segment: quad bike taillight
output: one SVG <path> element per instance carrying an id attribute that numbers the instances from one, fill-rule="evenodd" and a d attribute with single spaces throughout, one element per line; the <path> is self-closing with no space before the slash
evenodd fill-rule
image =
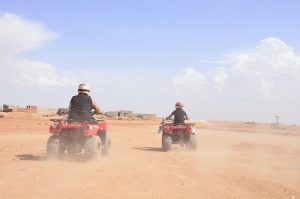
<path id="1" fill-rule="evenodd" d="M 187 131 L 192 134 L 195 134 L 196 130 L 194 126 L 187 126 Z"/>
<path id="2" fill-rule="evenodd" d="M 90 130 L 90 126 L 89 123 L 85 122 L 82 124 L 82 129 L 86 132 L 88 132 Z"/>
<path id="3" fill-rule="evenodd" d="M 59 121 L 55 121 L 54 123 L 50 125 L 49 129 L 50 133 L 57 134 L 60 132 L 62 127 L 60 122 Z"/>
<path id="4" fill-rule="evenodd" d="M 98 125 L 89 124 L 85 126 L 84 129 L 84 130 L 89 131 L 89 130 L 98 129 Z"/>
<path id="5" fill-rule="evenodd" d="M 164 128 L 164 132 L 170 132 L 170 134 L 173 130 L 173 125 L 166 125 L 162 128 Z"/>
<path id="6" fill-rule="evenodd" d="M 82 128 L 85 133 L 85 135 L 91 135 L 89 134 L 93 135 L 91 134 L 97 134 L 97 132 L 99 128 L 97 124 L 89 124 L 88 122 L 84 122 L 82 125 Z"/>

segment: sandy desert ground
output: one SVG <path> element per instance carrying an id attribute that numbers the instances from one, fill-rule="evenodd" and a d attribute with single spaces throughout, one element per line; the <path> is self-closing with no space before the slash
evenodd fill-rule
<path id="1" fill-rule="evenodd" d="M 28 198 L 33 199 L 71 198 L 132 199 L 142 198 L 165 199 L 216 199 L 220 198 L 229 199 L 293 199 L 300 198 L 300 126 L 280 126 L 280 128 L 273 128 L 268 124 L 247 123 L 239 122 L 197 121 L 198 138 L 198 149 L 194 152 L 187 151 L 176 144 L 170 152 L 161 152 L 161 135 L 157 134 L 159 120 L 153 121 L 109 121 L 109 131 L 112 141 L 112 147 L 109 155 L 97 161 L 86 161 L 81 158 L 66 158 L 62 160 L 47 160 L 45 156 L 45 149 L 47 140 L 50 135 L 48 132 L 49 118 L 43 118 L 38 115 L 21 113 L 2 113 L 6 116 L 0 118 L 0 199 Z"/>

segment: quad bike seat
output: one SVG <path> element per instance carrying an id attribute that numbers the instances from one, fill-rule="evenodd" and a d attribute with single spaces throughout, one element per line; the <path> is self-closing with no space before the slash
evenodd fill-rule
<path id="1" fill-rule="evenodd" d="M 68 118 L 67 121 L 69 123 L 80 123 L 87 122 L 91 124 L 97 124 L 98 123 L 96 119 L 93 117 L 89 118 L 91 119 L 85 120 L 87 119 L 78 118 L 74 119 L 76 118 Z"/>
<path id="2" fill-rule="evenodd" d="M 178 126 L 187 125 L 185 123 L 174 123 L 174 126 Z"/>

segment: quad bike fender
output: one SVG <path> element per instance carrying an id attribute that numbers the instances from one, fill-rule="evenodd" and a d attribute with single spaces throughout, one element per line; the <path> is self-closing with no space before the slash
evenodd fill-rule
<path id="1" fill-rule="evenodd" d="M 194 125 L 187 125 L 186 128 L 187 133 L 191 135 L 194 135 L 196 132 L 196 126 Z"/>
<path id="2" fill-rule="evenodd" d="M 175 131 L 179 131 L 177 130 L 183 131 L 190 135 L 192 135 L 196 133 L 196 129 L 195 125 L 191 125 L 187 124 L 189 125 L 183 124 L 185 125 L 179 125 L 167 124 L 163 126 L 163 132 L 168 134 L 172 134 L 174 130 Z"/>
<path id="3" fill-rule="evenodd" d="M 49 127 L 49 132 L 55 135 L 58 135 L 60 132 L 62 128 L 62 122 L 60 121 L 54 121 Z"/>
<path id="4" fill-rule="evenodd" d="M 173 130 L 173 124 L 166 124 L 162 126 L 163 132 L 165 134 L 172 134 Z"/>
<path id="5" fill-rule="evenodd" d="M 49 132 L 55 135 L 59 135 L 61 133 L 62 129 L 79 129 L 83 130 L 85 136 L 97 135 L 100 132 L 106 131 L 108 127 L 108 126 L 107 122 L 103 121 L 101 121 L 95 124 L 87 123 L 89 122 L 77 123 L 69 123 L 65 121 L 67 120 L 54 120 L 52 124 L 51 124 L 49 128 Z"/>
<path id="6" fill-rule="evenodd" d="M 85 136 L 87 136 L 96 135 L 98 131 L 99 127 L 98 128 L 98 124 L 90 124 L 86 122 L 87 123 L 83 123 L 82 126 L 82 128 L 85 134 Z"/>
<path id="7" fill-rule="evenodd" d="M 106 131 L 108 127 L 108 123 L 106 122 L 99 122 L 98 125 L 99 130 L 102 131 Z"/>
<path id="8" fill-rule="evenodd" d="M 100 134 L 102 132 L 106 131 L 108 127 L 107 123 L 105 122 L 99 122 L 98 124 L 94 124 L 84 123 L 83 122 L 82 127 L 85 133 L 85 136 L 88 136 Z"/>

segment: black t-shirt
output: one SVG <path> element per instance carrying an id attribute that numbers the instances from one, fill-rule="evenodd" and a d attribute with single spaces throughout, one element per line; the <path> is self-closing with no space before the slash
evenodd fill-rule
<path id="1" fill-rule="evenodd" d="M 187 117 L 187 116 L 186 112 L 182 109 L 177 109 L 173 111 L 171 115 L 174 115 L 174 123 L 177 124 L 184 123 L 184 121 Z"/>
<path id="2" fill-rule="evenodd" d="M 86 94 L 82 93 L 80 93 L 77 95 L 72 97 L 70 104 L 71 104 L 71 108 L 69 111 L 69 119 L 73 119 L 79 121 L 89 121 L 91 117 L 92 113 L 92 100 L 90 96 Z"/>

